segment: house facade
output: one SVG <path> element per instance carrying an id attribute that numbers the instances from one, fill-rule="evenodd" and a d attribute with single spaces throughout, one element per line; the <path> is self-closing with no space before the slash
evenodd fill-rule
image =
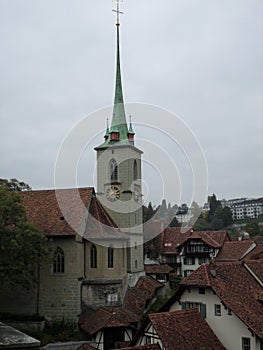
<path id="1" fill-rule="evenodd" d="M 215 334 L 227 350 L 234 350 L 238 349 L 247 350 L 262 350 L 263 344 L 263 306 L 262 301 L 263 284 L 261 278 L 251 271 L 245 263 L 237 262 L 228 263 L 203 265 L 189 276 L 182 281 L 176 295 L 170 300 L 166 306 L 170 311 L 197 308 Z M 262 261 L 254 263 L 262 268 Z M 254 272 L 256 270 L 254 265 Z"/>

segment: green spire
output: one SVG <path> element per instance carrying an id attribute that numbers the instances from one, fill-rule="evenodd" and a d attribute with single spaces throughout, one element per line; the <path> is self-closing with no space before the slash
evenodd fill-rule
<path id="1" fill-rule="evenodd" d="M 132 119 L 130 114 L 129 119 L 130 117 L 130 122 L 129 129 L 128 133 L 132 135 L 135 135 L 135 133 L 133 129 L 132 123 Z"/>
<path id="2" fill-rule="evenodd" d="M 119 133 L 119 141 L 122 141 L 127 140 L 128 129 L 127 126 L 125 112 L 123 95 L 121 77 L 120 61 L 119 28 L 120 24 L 118 22 L 117 25 L 117 52 L 116 73 L 116 77 L 115 94 L 114 103 L 113 114 L 110 132 L 113 131 L 118 131 Z"/>

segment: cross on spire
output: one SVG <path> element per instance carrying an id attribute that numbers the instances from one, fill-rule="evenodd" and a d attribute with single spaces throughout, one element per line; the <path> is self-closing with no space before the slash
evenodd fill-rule
<path id="1" fill-rule="evenodd" d="M 124 13 L 119 10 L 120 5 L 120 1 L 123 1 L 121 0 L 112 0 L 116 2 L 116 10 L 112 9 L 114 10 L 111 11 L 116 12 L 117 16 L 117 21 L 116 25 L 120 25 L 120 23 L 119 19 L 120 19 L 119 15 Z"/>

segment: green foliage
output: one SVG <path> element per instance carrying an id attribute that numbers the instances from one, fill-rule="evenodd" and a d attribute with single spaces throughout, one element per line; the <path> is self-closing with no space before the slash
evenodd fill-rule
<path id="1" fill-rule="evenodd" d="M 88 336 L 78 331 L 77 323 L 74 320 L 62 318 L 63 319 L 56 319 L 46 324 L 44 330 L 40 332 L 31 332 L 30 335 L 37 339 L 41 340 L 41 345 L 43 346 L 49 343 L 60 342 L 74 341 L 89 340 Z"/>
<path id="2" fill-rule="evenodd" d="M 255 236 L 259 234 L 260 230 L 259 231 L 259 226 L 257 222 L 253 220 L 251 220 L 246 226 L 245 230 L 251 235 L 249 236 Z"/>
<path id="3" fill-rule="evenodd" d="M 20 202 L 20 198 L 12 188 L 11 191 L 8 185 L 0 186 L 0 283 L 8 283 L 12 288 L 20 286 L 27 289 L 31 288 L 36 279 L 35 274 L 36 266 L 42 262 L 42 261 L 51 258 L 46 243 L 46 239 L 42 233 L 30 223 L 27 220 L 25 211 Z"/>
<path id="4" fill-rule="evenodd" d="M 0 189 L 1 187 L 5 187 L 7 188 L 11 191 L 30 191 L 31 189 L 31 187 L 29 185 L 14 178 L 15 179 L 6 180 L 8 179 L 0 179 Z"/>
<path id="5" fill-rule="evenodd" d="M 229 207 L 222 207 L 220 202 L 221 201 L 217 200 L 215 193 L 213 195 L 209 197 L 209 204 L 210 208 L 208 212 L 203 215 L 201 215 L 197 221 L 194 226 L 194 229 L 198 231 L 207 230 L 220 230 L 224 228 L 225 228 L 233 223 L 232 215 L 231 211 Z"/>
<path id="6" fill-rule="evenodd" d="M 181 225 L 178 221 L 176 217 L 174 217 L 170 223 L 170 225 L 168 226 L 173 227 L 180 227 Z"/>

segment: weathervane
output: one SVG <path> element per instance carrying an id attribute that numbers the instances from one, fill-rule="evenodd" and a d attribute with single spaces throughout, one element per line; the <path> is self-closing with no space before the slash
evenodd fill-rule
<path id="1" fill-rule="evenodd" d="M 122 2 L 123 0 L 112 0 L 116 2 L 116 5 L 117 7 L 115 11 L 114 9 L 111 11 L 116 12 L 117 16 L 117 23 L 115 24 L 120 25 L 119 16 L 121 14 L 122 14 L 124 13 L 119 10 L 120 1 Z"/>

